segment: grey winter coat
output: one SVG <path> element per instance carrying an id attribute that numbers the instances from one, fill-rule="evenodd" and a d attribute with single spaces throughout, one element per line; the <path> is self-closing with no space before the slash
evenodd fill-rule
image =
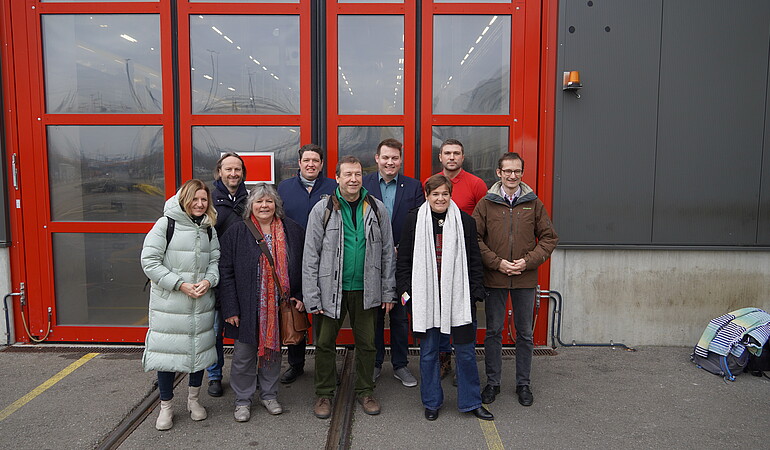
<path id="1" fill-rule="evenodd" d="M 324 310 L 324 315 L 334 319 L 339 319 L 341 310 L 344 242 L 342 215 L 338 201 L 334 201 L 334 207 L 324 231 L 323 220 L 329 197 L 323 197 L 310 211 L 305 238 L 302 291 L 306 310 L 310 313 L 320 310 Z M 373 197 L 366 197 L 374 202 L 378 213 L 364 200 L 364 218 L 366 242 L 366 250 L 364 266 L 364 282 L 363 305 L 364 309 L 379 307 L 383 302 L 392 303 L 396 301 L 395 288 L 395 254 L 390 221 L 385 204 Z M 332 198 L 337 200 L 333 193 Z"/>
<path id="2" fill-rule="evenodd" d="M 151 281 L 149 308 L 149 324 L 142 363 L 145 371 L 157 370 L 174 372 L 193 373 L 208 367 L 216 361 L 215 336 L 213 329 L 215 300 L 213 289 L 197 299 L 193 299 L 179 290 L 183 282 L 196 283 L 205 279 L 210 282 L 212 288 L 217 285 L 219 279 L 218 264 L 220 254 L 216 231 L 212 230 L 211 241 L 206 230 L 210 225 L 206 217 L 200 227 L 185 213 L 179 203 L 178 193 L 166 202 L 163 216 L 155 224 L 145 238 L 141 256 L 142 269 Z M 175 229 L 167 249 L 166 234 L 168 217 L 175 219 Z"/>

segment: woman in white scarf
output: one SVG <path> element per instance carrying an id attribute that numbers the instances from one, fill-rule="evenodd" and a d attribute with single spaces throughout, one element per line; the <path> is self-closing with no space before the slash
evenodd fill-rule
<path id="1" fill-rule="evenodd" d="M 462 412 L 470 412 L 480 419 L 493 420 L 493 415 L 482 406 L 478 370 L 475 357 L 476 315 L 475 301 L 484 300 L 483 269 L 474 220 L 459 209 L 451 199 L 452 181 L 441 173 L 429 178 L 425 184 L 426 203 L 409 213 L 406 218 L 399 248 L 396 272 L 397 290 L 403 302 L 412 301 L 413 332 L 420 342 L 421 396 L 427 420 L 436 420 L 443 401 L 443 392 L 440 379 L 439 342 L 441 334 L 452 334 L 454 341 L 458 390 L 458 409 Z"/>

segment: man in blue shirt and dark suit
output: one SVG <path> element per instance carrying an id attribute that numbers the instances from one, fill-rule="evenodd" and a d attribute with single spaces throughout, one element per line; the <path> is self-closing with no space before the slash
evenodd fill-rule
<path id="1" fill-rule="evenodd" d="M 324 153 L 322 148 L 315 144 L 308 144 L 301 147 L 298 152 L 299 156 L 298 162 L 299 168 L 297 176 L 282 181 L 278 186 L 278 194 L 282 198 L 285 215 L 306 229 L 310 211 L 323 195 L 330 195 L 334 193 L 337 187 L 336 180 L 322 176 L 324 161 Z M 282 375 L 280 382 L 285 384 L 292 383 L 296 378 L 304 373 L 306 342 L 304 338 L 300 343 L 288 346 L 288 357 L 289 369 Z"/>
<path id="2" fill-rule="evenodd" d="M 403 158 L 402 143 L 395 139 L 390 138 L 382 141 L 378 146 L 375 157 L 379 171 L 366 175 L 363 179 L 363 186 L 371 194 L 384 203 L 391 219 L 393 238 L 397 250 L 403 224 L 408 211 L 421 205 L 425 200 L 421 183 L 417 180 L 399 173 Z M 399 298 L 390 312 L 391 362 L 393 366 L 395 378 L 399 379 L 405 387 L 417 386 L 417 381 L 408 368 L 408 332 L 409 326 L 406 307 Z M 385 352 L 384 337 L 384 325 L 385 311 L 379 308 L 376 328 L 375 341 L 377 350 L 374 376 L 375 380 L 380 375 Z"/>

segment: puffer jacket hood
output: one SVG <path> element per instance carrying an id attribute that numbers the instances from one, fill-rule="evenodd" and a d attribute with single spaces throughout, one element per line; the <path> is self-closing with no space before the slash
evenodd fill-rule
<path id="1" fill-rule="evenodd" d="M 205 279 L 210 282 L 212 288 L 218 284 L 219 276 L 218 268 L 219 246 L 217 235 L 213 229 L 210 240 L 207 230 L 211 225 L 207 216 L 199 226 L 187 215 L 179 204 L 177 193 L 167 201 L 164 208 L 164 216 L 157 221 L 145 238 L 141 256 L 142 269 L 151 281 L 149 305 L 149 327 L 145 342 L 145 350 L 142 362 L 145 371 L 155 370 L 188 373 L 199 371 L 211 365 L 216 360 L 215 337 L 213 330 L 214 314 L 214 289 L 209 289 L 204 295 L 196 299 L 189 297 L 180 290 L 182 283 L 196 283 Z M 174 231 L 170 242 L 166 242 L 166 233 L 169 217 L 175 221 Z"/>

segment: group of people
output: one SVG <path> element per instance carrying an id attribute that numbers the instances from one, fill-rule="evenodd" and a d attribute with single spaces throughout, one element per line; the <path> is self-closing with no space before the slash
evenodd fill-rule
<path id="1" fill-rule="evenodd" d="M 512 302 L 516 331 L 516 392 L 521 405 L 533 404 L 529 375 L 533 353 L 532 322 L 538 268 L 549 256 L 559 241 L 545 208 L 529 186 L 521 182 L 525 163 L 518 153 L 503 153 L 498 162 L 497 181 L 489 190 L 481 179 L 463 170 L 464 147 L 452 138 L 442 143 L 438 157 L 444 169 L 422 183 L 400 173 L 403 151 L 401 142 L 388 138 L 378 145 L 375 156 L 378 171 L 364 176 L 361 162 L 351 155 L 340 158 L 335 168 L 336 180 L 322 176 L 324 152 L 313 143 L 300 148 L 297 175 L 280 183 L 277 189 L 261 182 L 246 191 L 246 165 L 236 153 L 224 153 L 217 163 L 213 193 L 202 180 L 189 180 L 165 204 L 164 213 L 147 235 L 142 252 L 142 266 L 151 282 L 149 324 L 143 361 L 144 371 L 157 370 L 161 405 L 155 428 L 165 430 L 173 427 L 173 386 L 176 373 L 189 373 L 188 409 L 194 421 L 207 418 L 199 399 L 205 368 L 209 374 L 208 394 L 222 397 L 223 336 L 235 340 L 229 381 L 235 397 L 234 420 L 248 422 L 255 393 L 269 414 L 283 413 L 278 398 L 278 383 L 290 384 L 304 374 L 305 342 L 288 346 L 288 370 L 281 376 L 280 302 L 312 315 L 315 350 L 315 417 L 330 418 L 337 383 L 336 340 L 345 318 L 349 317 L 355 344 L 355 394 L 365 414 L 378 415 L 382 409 L 373 392 L 384 361 L 384 320 L 389 315 L 393 376 L 408 388 L 419 385 L 408 366 L 409 314 L 413 335 L 420 348 L 420 390 L 426 420 L 436 420 L 443 405 L 442 379 L 451 372 L 451 353 L 455 353 L 455 380 L 458 390 L 458 409 L 484 420 L 495 419 L 485 407 L 500 393 L 502 336 L 508 296 Z M 476 305 L 480 301 L 486 301 L 485 365 L 487 384 L 482 390 L 475 357 Z"/>

